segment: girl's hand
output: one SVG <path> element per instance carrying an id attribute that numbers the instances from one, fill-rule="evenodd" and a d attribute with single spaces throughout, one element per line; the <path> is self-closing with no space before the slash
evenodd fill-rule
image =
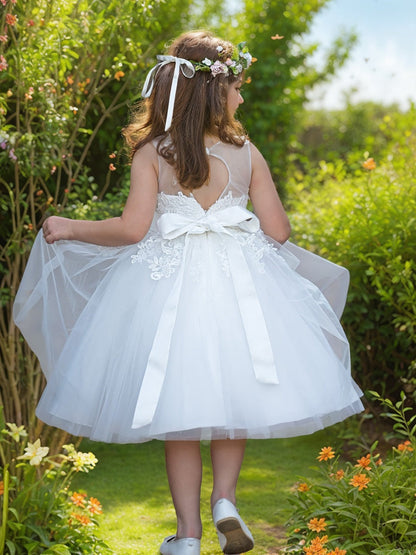
<path id="1" fill-rule="evenodd" d="M 47 243 L 51 244 L 58 240 L 71 239 L 73 235 L 72 228 L 72 220 L 67 218 L 55 216 L 51 216 L 45 220 L 42 227 L 43 231 L 44 237 Z"/>

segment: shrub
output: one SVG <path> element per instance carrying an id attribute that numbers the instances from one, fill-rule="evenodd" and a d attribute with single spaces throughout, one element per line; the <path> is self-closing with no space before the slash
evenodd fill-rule
<path id="1" fill-rule="evenodd" d="M 318 169 L 293 180 L 291 186 L 291 217 L 296 242 L 348 268 L 351 274 L 351 284 L 343 321 L 352 346 L 353 371 L 358 382 L 365 389 L 375 387 L 397 397 L 403 383 L 407 381 L 408 393 L 415 389 L 414 374 L 416 354 L 416 263 L 414 255 L 416 251 L 416 189 L 415 185 L 416 163 L 414 152 L 416 145 L 416 110 L 407 114 L 407 129 L 400 129 L 400 139 L 391 143 L 384 161 L 363 160 L 369 153 L 349 166 L 343 161 L 321 162 Z M 391 134 L 395 137 L 393 117 L 387 123 L 393 128 Z"/>
<path id="2" fill-rule="evenodd" d="M 102 513 L 102 507 L 98 500 L 83 493 L 70 491 L 71 481 L 77 472 L 87 472 L 95 467 L 97 460 L 93 454 L 76 451 L 73 445 L 64 446 L 65 454 L 48 457 L 49 447 L 42 447 L 39 439 L 32 443 L 27 441 L 28 435 L 24 427 L 11 423 L 5 423 L 1 412 L 0 421 L 0 455 L 2 466 L 2 474 L 0 484 L 2 515 L 0 535 L 0 551 L 2 555 L 6 546 L 10 555 L 45 554 L 73 555 L 80 554 L 108 554 L 113 552 L 96 534 L 97 523 L 96 516 Z"/>
<path id="3" fill-rule="evenodd" d="M 296 484 L 293 498 L 294 510 L 289 522 L 289 540 L 284 552 L 296 554 L 345 555 L 409 555 L 414 553 L 416 542 L 416 506 L 414 480 L 414 470 L 416 466 L 416 416 L 410 407 L 406 407 L 406 397 L 402 393 L 400 401 L 394 403 L 388 399 L 382 399 L 378 394 L 372 394 L 388 408 L 387 415 L 395 422 L 394 427 L 403 440 L 388 455 L 384 461 L 377 452 L 377 441 L 370 451 L 357 460 L 356 464 L 342 462 L 331 447 L 324 447 L 317 458 L 321 464 L 316 470 L 318 477 L 308 482 L 304 481 Z"/>

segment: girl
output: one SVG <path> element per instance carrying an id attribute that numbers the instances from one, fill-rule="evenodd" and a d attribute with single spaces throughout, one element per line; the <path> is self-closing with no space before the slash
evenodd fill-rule
<path id="1" fill-rule="evenodd" d="M 121 216 L 102 221 L 78 221 L 52 216 L 43 223 L 43 237 L 37 237 L 15 304 L 14 319 L 39 358 L 48 382 L 36 412 L 40 419 L 72 433 L 107 442 L 141 442 L 153 439 L 165 440 L 167 474 L 177 518 L 177 533 L 162 541 L 161 555 L 199 555 L 202 530 L 200 516 L 201 462 L 199 440 L 210 439 L 213 473 L 212 512 L 223 553 L 243 553 L 253 548 L 253 537 L 236 510 L 236 487 L 247 438 L 285 437 L 310 433 L 362 410 L 361 393 L 350 376 L 348 343 L 337 318 L 342 311 L 348 279 L 347 271 L 286 242 L 291 229 L 266 163 L 233 115 L 243 100 L 240 89 L 244 71 L 251 63 L 251 54 L 205 32 L 190 32 L 179 37 L 148 75 L 142 95 L 148 99 L 124 133 L 132 154 L 130 194 Z M 249 197 L 255 213 L 245 209 Z"/>

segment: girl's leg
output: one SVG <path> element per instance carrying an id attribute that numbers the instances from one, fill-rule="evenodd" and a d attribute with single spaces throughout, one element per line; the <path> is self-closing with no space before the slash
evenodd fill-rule
<path id="1" fill-rule="evenodd" d="M 200 539 L 202 534 L 202 527 L 200 515 L 200 494 L 202 475 L 202 464 L 200 450 L 200 445 L 198 441 L 165 441 L 165 452 L 167 475 L 173 502 L 177 517 L 177 538 L 196 538 Z"/>
<path id="2" fill-rule="evenodd" d="M 211 498 L 211 506 L 213 507 L 219 498 L 225 498 L 235 504 L 236 500 L 236 488 L 239 475 L 245 452 L 246 440 L 213 440 L 211 443 L 211 455 L 213 474 L 213 490 Z"/>

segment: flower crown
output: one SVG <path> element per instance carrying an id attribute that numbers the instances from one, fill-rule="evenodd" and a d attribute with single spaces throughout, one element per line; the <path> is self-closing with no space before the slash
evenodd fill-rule
<path id="1" fill-rule="evenodd" d="M 218 60 L 214 61 L 208 58 L 206 58 L 200 62 L 190 60 L 196 71 L 203 71 L 210 72 L 214 77 L 219 74 L 223 74 L 227 75 L 232 74 L 236 75 L 240 74 L 243 70 L 248 68 L 251 64 L 253 59 L 244 43 L 240 43 L 238 46 L 238 54 L 235 56 L 226 58 L 225 61 Z M 221 45 L 219 45 L 216 48 L 220 56 L 224 49 Z"/>
<path id="2" fill-rule="evenodd" d="M 193 78 L 197 71 L 209 71 L 214 77 L 219 74 L 232 75 L 239 75 L 242 71 L 250 66 L 253 60 L 244 43 L 240 43 L 237 48 L 237 54 L 232 57 L 225 58 L 225 61 L 218 60 L 214 61 L 207 58 L 201 61 L 194 61 L 170 55 L 157 55 L 158 62 L 148 73 L 142 91 L 142 98 L 150 98 L 154 87 L 155 77 L 158 71 L 167 64 L 174 64 L 174 69 L 172 77 L 172 83 L 169 96 L 168 110 L 166 116 L 165 131 L 169 130 L 171 126 L 175 102 L 178 79 L 181 71 L 183 76 L 189 79 Z M 217 48 L 220 57 L 224 49 L 220 44 Z"/>

